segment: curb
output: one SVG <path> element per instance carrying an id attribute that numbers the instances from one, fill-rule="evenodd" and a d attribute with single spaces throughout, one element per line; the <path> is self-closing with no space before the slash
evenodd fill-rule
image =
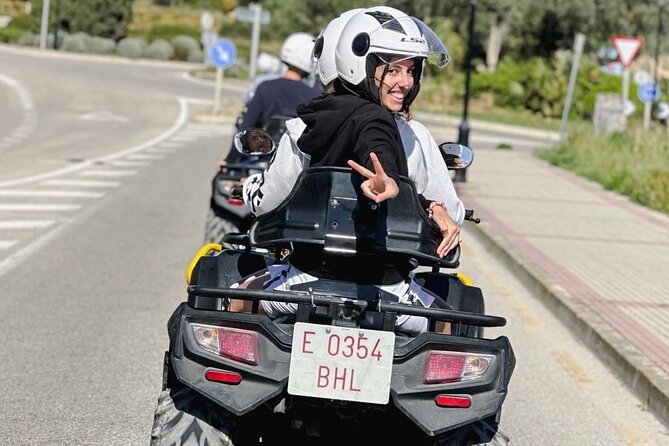
<path id="1" fill-rule="evenodd" d="M 484 226 L 475 224 L 466 226 L 475 238 L 498 260 L 504 263 L 529 290 L 536 297 L 557 317 L 597 356 L 618 375 L 627 386 L 641 399 L 643 406 L 649 409 L 663 422 L 669 424 L 669 378 L 644 356 L 630 346 L 628 341 L 624 338 L 608 324 L 602 321 L 599 316 L 576 299 L 555 282 L 534 262 L 527 259 L 505 239 L 497 236 Z"/>

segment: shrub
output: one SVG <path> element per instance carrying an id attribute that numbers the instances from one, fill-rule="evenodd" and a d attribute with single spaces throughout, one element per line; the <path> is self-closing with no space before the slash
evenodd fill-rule
<path id="1" fill-rule="evenodd" d="M 111 54 L 115 53 L 116 49 L 116 42 L 112 39 L 100 37 L 92 37 L 90 41 L 90 49 L 93 53 L 100 54 Z"/>
<path id="2" fill-rule="evenodd" d="M 144 56 L 152 59 L 167 60 L 171 60 L 174 54 L 174 50 L 172 46 L 168 41 L 161 39 L 157 39 L 149 44 L 145 51 Z"/>
<path id="3" fill-rule="evenodd" d="M 80 32 L 73 34 L 64 36 L 63 44 L 60 47 L 63 51 L 83 53 L 90 52 L 91 46 L 91 37 L 85 33 Z"/>
<path id="4" fill-rule="evenodd" d="M 477 73 L 471 77 L 471 90 L 474 97 L 478 96 L 485 92 L 490 92 L 493 96 L 495 104 L 503 107 L 518 108 L 524 107 L 527 95 L 526 90 L 524 86 L 527 82 L 527 75 L 530 63 L 516 63 L 506 60 L 501 62 L 495 72 L 489 72 Z"/>
<path id="5" fill-rule="evenodd" d="M 171 42 L 175 52 L 174 57 L 178 60 L 189 60 L 189 56 L 192 51 L 201 51 L 201 47 L 199 41 L 192 37 L 187 35 L 178 35 L 171 40 Z"/>
<path id="6" fill-rule="evenodd" d="M 25 30 L 18 28 L 10 26 L 5 28 L 0 29 L 0 42 L 9 43 L 18 42 L 23 34 L 25 33 Z"/>
<path id="7" fill-rule="evenodd" d="M 32 28 L 34 19 L 32 15 L 28 14 L 21 14 L 12 18 L 12 20 L 8 26 L 26 30 L 30 30 Z"/>
<path id="8" fill-rule="evenodd" d="M 197 63 L 204 63 L 204 54 L 202 50 L 198 48 L 191 51 L 190 52 L 187 59 L 188 62 Z"/>
<path id="9" fill-rule="evenodd" d="M 125 38 L 120 41 L 117 46 L 116 52 L 120 55 L 125 57 L 134 58 L 141 58 L 145 51 L 147 45 L 145 41 L 135 38 Z"/>
<path id="10" fill-rule="evenodd" d="M 18 45 L 28 46 L 32 46 L 34 41 L 35 41 L 35 38 L 39 39 L 39 36 L 37 36 L 31 32 L 24 32 L 17 41 Z"/>

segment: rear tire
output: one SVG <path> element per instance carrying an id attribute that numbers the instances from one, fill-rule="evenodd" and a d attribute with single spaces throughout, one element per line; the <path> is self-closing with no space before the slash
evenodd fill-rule
<path id="1" fill-rule="evenodd" d="M 510 439 L 508 435 L 499 428 L 498 423 L 490 419 L 478 421 L 469 425 L 464 426 L 456 430 L 441 437 L 435 439 L 431 446 L 506 446 L 510 444 Z"/>
<path id="2" fill-rule="evenodd" d="M 178 382 L 173 376 L 171 369 L 167 364 L 167 373 L 171 376 L 166 380 L 173 386 L 164 389 L 159 396 L 151 434 L 150 446 L 188 446 L 192 445 L 229 446 L 234 446 L 229 434 L 229 427 L 231 421 L 223 409 L 190 388 Z"/>
<path id="3" fill-rule="evenodd" d="M 223 237 L 228 233 L 239 233 L 239 228 L 231 222 L 216 215 L 215 211 L 210 206 L 207 216 L 205 228 L 205 234 L 204 243 L 220 243 L 224 248 L 231 249 L 236 249 L 240 248 L 240 245 L 234 245 L 223 242 Z"/>

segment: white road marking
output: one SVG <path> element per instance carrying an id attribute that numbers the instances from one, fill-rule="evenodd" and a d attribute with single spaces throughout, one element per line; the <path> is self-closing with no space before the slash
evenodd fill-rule
<path id="1" fill-rule="evenodd" d="M 112 160 L 114 161 L 109 161 L 108 164 L 115 167 L 145 167 L 150 166 L 150 163 L 145 161 L 123 160 Z"/>
<path id="2" fill-rule="evenodd" d="M 179 148 L 183 147 L 183 144 L 179 143 L 167 142 L 162 142 L 164 143 L 161 143 L 156 147 L 161 148 Z"/>
<path id="3" fill-rule="evenodd" d="M 79 176 L 105 177 L 126 176 L 130 176 L 135 175 L 139 172 L 135 170 L 86 170 L 78 173 Z"/>
<path id="4" fill-rule="evenodd" d="M 69 211 L 80 209 L 82 205 L 72 204 L 0 204 L 0 211 Z"/>
<path id="5" fill-rule="evenodd" d="M 27 190 L 11 189 L 0 189 L 0 196 L 9 197 L 57 197 L 64 198 L 62 197 L 79 198 L 99 198 L 105 195 L 104 193 L 94 192 L 72 191 Z"/>
<path id="6" fill-rule="evenodd" d="M 129 160 L 161 160 L 165 158 L 165 156 L 164 155 L 154 154 L 138 153 L 136 154 L 131 154 L 127 156 L 128 161 Z"/>
<path id="7" fill-rule="evenodd" d="M 29 91 L 18 81 L 6 75 L 0 74 L 0 83 L 4 83 L 15 92 L 18 97 L 24 111 L 24 115 L 21 123 L 17 129 L 4 138 L 0 138 L 0 148 L 6 148 L 24 140 L 29 134 L 33 132 L 36 126 L 37 119 L 32 98 Z"/>
<path id="8" fill-rule="evenodd" d="M 0 240 L 0 250 L 5 250 L 10 248 L 17 244 L 20 241 L 16 240 Z"/>
<path id="9" fill-rule="evenodd" d="M 191 137 L 185 136 L 175 136 L 171 138 L 171 141 L 187 143 L 185 142 L 193 142 L 197 140 L 198 138 Z"/>
<path id="10" fill-rule="evenodd" d="M 10 220 L 8 221 L 0 221 L 0 230 L 32 229 L 41 229 L 46 228 L 50 226 L 56 222 L 52 220 Z"/>
<path id="11" fill-rule="evenodd" d="M 128 118 L 107 110 L 100 110 L 80 115 L 79 118 L 81 120 L 103 122 L 122 122 L 124 123 L 129 122 Z"/>
<path id="12" fill-rule="evenodd" d="M 176 148 L 168 147 L 154 147 L 152 148 L 147 149 L 148 154 L 149 153 L 166 154 L 174 154 L 177 152 Z"/>
<path id="13" fill-rule="evenodd" d="M 52 186 L 60 186 L 83 187 L 118 187 L 122 184 L 120 182 L 108 181 L 81 180 L 80 180 L 48 180 L 40 182 L 40 184 Z"/>

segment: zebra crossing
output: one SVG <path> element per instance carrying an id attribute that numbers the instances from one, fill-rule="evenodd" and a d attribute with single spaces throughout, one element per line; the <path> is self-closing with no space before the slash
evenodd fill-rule
<path id="1" fill-rule="evenodd" d="M 196 147 L 199 140 L 207 138 L 230 138 L 230 126 L 218 124 L 204 124 L 188 122 L 178 131 L 166 139 L 134 152 L 121 152 L 120 156 L 113 155 L 105 157 L 103 161 L 83 162 L 79 169 L 58 173 L 53 176 L 43 175 L 36 179 L 29 179 L 24 182 L 15 182 L 11 185 L 0 186 L 0 266 L 25 247 L 70 222 L 92 204 L 122 187 L 127 179 L 139 174 L 142 170 L 175 154 L 184 149 Z"/>

